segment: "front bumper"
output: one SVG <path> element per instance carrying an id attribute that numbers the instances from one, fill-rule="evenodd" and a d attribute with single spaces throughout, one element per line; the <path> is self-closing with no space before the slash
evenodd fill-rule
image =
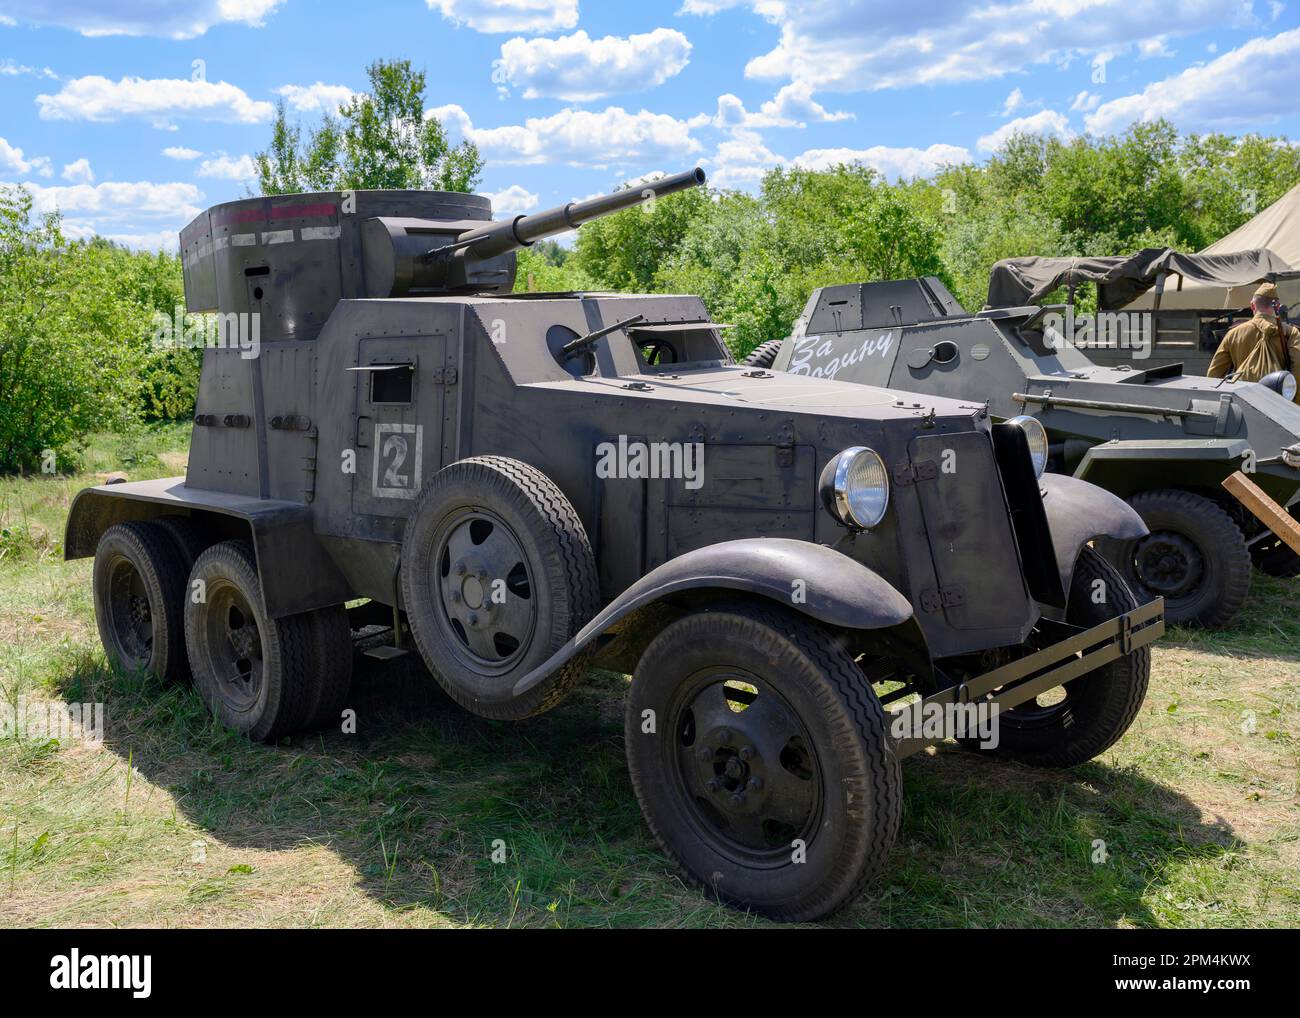
<path id="1" fill-rule="evenodd" d="M 1165 633 L 1164 599 L 1158 598 L 1134 610 L 1086 630 L 1077 632 L 1062 641 L 925 698 L 920 706 L 977 703 L 996 705 L 1000 711 L 1009 709 L 1152 643 Z M 895 755 L 901 758 L 911 755 L 940 740 L 928 738 L 894 739 Z M 915 703 L 903 710 L 916 710 Z"/>

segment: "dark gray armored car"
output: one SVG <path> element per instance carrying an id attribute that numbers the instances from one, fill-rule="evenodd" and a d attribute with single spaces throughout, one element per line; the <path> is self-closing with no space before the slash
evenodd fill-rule
<path id="1" fill-rule="evenodd" d="M 813 293 L 787 341 L 772 341 L 753 352 L 748 363 L 805 376 L 896 388 L 926 399 L 942 396 L 986 405 L 996 420 L 1031 414 L 1047 430 L 1047 470 L 1089 481 L 1131 502 L 1151 531 L 1141 538 L 1107 541 L 1102 546 L 1141 597 L 1163 596 L 1169 621 L 1222 627 L 1238 613 L 1250 589 L 1252 563 L 1275 576 L 1300 574 L 1300 556 L 1221 486 L 1226 477 L 1241 469 L 1278 505 L 1295 515 L 1300 503 L 1300 407 L 1267 386 L 1185 375 L 1178 364 L 1150 364 L 1136 355 L 1129 364 L 1101 367 L 1065 335 L 1074 314 L 1065 306 L 997 308 L 975 313 L 965 311 L 939 279 L 933 277 L 824 287 Z"/>
<path id="2" fill-rule="evenodd" d="M 816 919 L 852 899 L 879 870 L 900 822 L 899 759 L 946 735 L 1033 765 L 1068 766 L 1096 756 L 1123 734 L 1144 698 L 1151 643 L 1164 628 L 1160 601 L 1142 604 L 1087 542 L 1145 533 L 1138 516 L 1114 496 L 1072 477 L 1037 476 L 1024 424 L 994 424 L 981 405 L 737 367 L 698 297 L 513 293 L 514 249 L 590 218 L 704 182 L 698 169 L 635 190 L 493 224 L 487 199 L 458 193 L 356 192 L 256 198 L 213 207 L 181 234 L 189 310 L 260 316 L 260 342 L 206 350 L 186 477 L 85 489 L 73 503 L 66 535 L 68 557 L 95 556 L 95 603 L 105 650 L 122 665 L 193 680 L 217 717 L 253 738 L 273 741 L 299 730 L 336 724 L 348 697 L 354 630 L 386 620 L 388 643 L 369 651 L 384 658 L 417 651 L 439 684 L 465 708 L 493 719 L 520 720 L 554 706 L 592 664 L 632 674 L 625 726 L 630 774 L 650 827 L 667 853 L 710 893 L 781 919 Z M 995 722 L 990 729 L 937 724 L 956 715 Z"/>

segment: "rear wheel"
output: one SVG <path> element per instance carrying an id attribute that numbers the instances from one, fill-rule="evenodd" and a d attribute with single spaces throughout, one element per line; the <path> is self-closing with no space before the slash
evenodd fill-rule
<path id="1" fill-rule="evenodd" d="M 101 537 L 96 550 L 92 585 L 96 617 L 102 643 L 109 660 L 127 670 L 147 670 L 167 682 L 183 679 L 188 671 L 183 620 L 187 574 L 180 553 L 165 530 L 152 522 L 128 522 L 109 527 Z"/>
<path id="2" fill-rule="evenodd" d="M 849 655 L 823 629 L 801 617 L 775 608 L 746 605 L 692 614 L 668 626 L 649 645 L 637 666 L 626 708 L 625 737 L 632 784 L 651 831 L 665 852 L 699 886 L 730 903 L 784 921 L 812 921 L 827 916 L 853 900 L 881 871 L 897 833 L 901 815 L 900 767 L 886 735 L 883 710 L 870 685 Z"/>
<path id="3" fill-rule="evenodd" d="M 763 368 L 771 368 L 780 352 L 783 340 L 775 339 L 761 343 L 747 354 L 742 363 L 747 366 Z"/>
<path id="4" fill-rule="evenodd" d="M 998 745 L 990 752 L 1036 767 L 1070 767 L 1094 758 L 1115 743 L 1131 725 L 1144 700 L 1149 681 L 1150 651 L 1144 646 L 1021 705 L 998 714 Z M 1096 552 L 1086 547 L 1081 554 L 1073 575 L 1066 620 L 1087 629 L 1139 607 L 1139 603 L 1119 572 Z M 970 748 L 978 746 L 972 739 L 961 740 Z"/>
<path id="5" fill-rule="evenodd" d="M 1243 534 L 1231 516 L 1212 500 L 1191 492 L 1169 489 L 1139 493 L 1128 500 L 1151 531 L 1147 536 L 1130 541 L 1100 540 L 1097 547 L 1118 567 L 1129 585 L 1144 601 L 1164 596 L 1168 622 L 1209 627 L 1223 627 L 1239 612 L 1250 590 L 1251 559 Z"/>
<path id="6" fill-rule="evenodd" d="M 213 713 L 222 723 L 254 740 L 272 742 L 302 727 L 319 695 L 318 685 L 319 663 L 314 650 L 316 636 L 313 612 L 272 620 L 265 613 L 260 582 L 251 546 L 244 541 L 226 541 L 208 548 L 195 563 L 189 582 L 193 594 L 185 603 L 185 629 L 195 685 Z"/>

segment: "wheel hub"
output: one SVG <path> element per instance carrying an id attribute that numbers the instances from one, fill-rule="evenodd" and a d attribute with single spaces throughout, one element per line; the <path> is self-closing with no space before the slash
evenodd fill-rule
<path id="1" fill-rule="evenodd" d="M 1177 532 L 1162 531 L 1150 535 L 1139 542 L 1135 554 L 1135 565 L 1137 576 L 1142 585 L 1152 592 L 1170 599 L 1185 596 L 1194 590 L 1199 583 L 1204 571 L 1204 562 L 1199 550 L 1192 541 Z"/>
<path id="2" fill-rule="evenodd" d="M 525 553 L 520 541 L 501 519 L 480 509 L 466 512 L 444 529 L 435 558 L 440 567 L 443 605 L 447 622 L 468 666 L 480 671 L 507 668 L 525 651 L 535 627 L 537 610 Z"/>
<path id="3" fill-rule="evenodd" d="M 719 681 L 709 682 L 688 699 L 676 717 L 681 774 L 706 837 L 727 847 L 726 851 L 751 858 L 774 859 L 787 852 L 793 838 L 807 837 L 820 807 L 820 772 L 803 725 L 781 697 L 748 678 L 734 682 L 754 691 L 739 696 L 730 685 Z"/>

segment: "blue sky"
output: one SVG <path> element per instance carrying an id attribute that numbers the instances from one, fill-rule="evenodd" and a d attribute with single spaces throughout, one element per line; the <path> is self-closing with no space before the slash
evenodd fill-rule
<path id="1" fill-rule="evenodd" d="M 71 235 L 100 233 L 139 247 L 175 246 L 175 232 L 202 208 L 246 194 L 251 155 L 267 145 L 273 103 L 282 96 L 306 125 L 365 81 L 364 66 L 375 58 L 409 58 L 429 74 L 427 101 L 456 137 L 472 137 L 488 161 L 480 189 L 495 196 L 500 211 L 530 211 L 607 190 L 644 173 L 704 166 L 716 185 L 751 189 L 772 165 L 822 166 L 858 158 L 892 177 L 929 174 L 941 163 L 981 159 L 1015 128 L 1062 135 L 1114 133 L 1133 121 L 1163 115 L 1185 130 L 1300 136 L 1300 15 L 1293 4 L 1238 0 L 1003 0 L 995 6 L 936 0 L 911 5 L 853 0 L 678 0 L 632 4 L 586 0 L 166 0 L 0 0 L 0 182 L 26 184 L 42 209 L 60 207 Z"/>

